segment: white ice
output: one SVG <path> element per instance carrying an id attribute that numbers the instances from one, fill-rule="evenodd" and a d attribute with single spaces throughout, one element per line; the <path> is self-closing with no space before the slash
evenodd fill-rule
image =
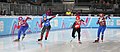
<path id="1" fill-rule="evenodd" d="M 120 52 L 120 29 L 106 29 L 104 37 L 104 42 L 99 41 L 101 42 L 99 43 L 91 43 L 96 39 L 97 33 L 97 29 L 92 29 L 93 28 L 89 29 L 82 29 L 81 34 L 81 40 L 82 44 L 79 44 L 77 41 L 77 37 L 70 43 L 71 38 L 72 39 L 71 35 L 72 31 L 72 29 L 62 30 L 50 31 L 49 35 L 48 40 L 44 40 L 43 38 L 43 41 L 39 42 L 37 42 L 37 40 L 40 36 L 40 33 L 27 34 L 27 35 L 23 41 L 18 42 L 14 42 L 12 41 L 18 37 L 16 36 L 12 36 L 0 38 L 0 52 Z M 75 34 L 77 35 L 77 33 Z"/>

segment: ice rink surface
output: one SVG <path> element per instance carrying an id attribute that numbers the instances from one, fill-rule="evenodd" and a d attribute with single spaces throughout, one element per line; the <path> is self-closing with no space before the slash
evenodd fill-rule
<path id="1" fill-rule="evenodd" d="M 13 40 L 17 38 L 16 34 L 15 36 L 11 36 L 5 37 L 0 38 L 0 52 L 120 52 L 120 29 L 106 29 L 104 37 L 104 42 L 99 41 L 101 42 L 99 43 L 91 43 L 96 39 L 97 33 L 97 28 L 91 29 L 93 28 L 88 28 L 90 29 L 82 29 L 81 34 L 81 40 L 82 44 L 79 44 L 77 41 L 77 37 L 70 43 L 71 38 L 72 39 L 71 35 L 72 31 L 72 29 L 62 30 L 50 31 L 49 35 L 48 40 L 44 40 L 43 38 L 43 41 L 39 42 L 37 42 L 37 40 L 40 36 L 40 33 L 27 34 L 27 35 L 23 41 L 17 42 L 13 42 Z M 75 34 L 77 35 L 77 33 Z"/>

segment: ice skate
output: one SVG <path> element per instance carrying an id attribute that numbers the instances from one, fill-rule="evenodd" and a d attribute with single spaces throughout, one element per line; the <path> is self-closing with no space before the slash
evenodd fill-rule
<path id="1" fill-rule="evenodd" d="M 99 43 L 99 38 L 93 42 L 94 43 Z"/>
<path id="2" fill-rule="evenodd" d="M 99 43 L 99 40 L 96 40 L 92 43 Z"/>
<path id="3" fill-rule="evenodd" d="M 22 41 L 25 37 L 24 35 L 22 38 Z"/>
<path id="4" fill-rule="evenodd" d="M 79 44 L 83 44 L 82 43 L 79 39 L 78 42 Z"/>
<path id="5" fill-rule="evenodd" d="M 42 39 L 38 39 L 38 41 L 42 41 Z"/>
<path id="6" fill-rule="evenodd" d="M 15 39 L 14 42 L 19 42 L 19 39 Z"/>
<path id="7" fill-rule="evenodd" d="M 103 42 L 103 38 L 101 38 L 102 43 Z"/>
<path id="8" fill-rule="evenodd" d="M 46 36 L 45 39 L 46 40 L 47 40 Z"/>
<path id="9" fill-rule="evenodd" d="M 103 34 L 101 37 L 101 41 L 103 42 Z"/>
<path id="10" fill-rule="evenodd" d="M 22 41 L 25 37 L 25 33 L 22 38 Z"/>

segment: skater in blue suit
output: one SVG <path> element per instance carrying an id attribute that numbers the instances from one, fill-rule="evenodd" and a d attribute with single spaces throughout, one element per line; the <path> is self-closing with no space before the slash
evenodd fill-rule
<path id="1" fill-rule="evenodd" d="M 103 43 L 104 33 L 104 32 L 106 28 L 106 20 L 107 18 L 112 19 L 108 16 L 105 17 L 103 13 L 100 13 L 99 16 L 97 23 L 98 24 L 99 24 L 97 36 L 97 41 L 96 39 L 93 43 L 99 42 L 100 34 L 102 31 L 101 39 Z"/>
<path id="2" fill-rule="evenodd" d="M 14 42 L 19 41 L 20 41 L 21 33 L 23 33 L 23 35 L 22 40 L 23 40 L 26 34 L 27 33 L 25 33 L 29 26 L 27 22 L 28 19 L 32 19 L 29 17 L 28 16 L 25 20 L 21 17 L 19 17 L 18 20 L 19 20 L 18 23 L 18 30 L 19 28 L 18 35 L 18 39 L 14 40 Z"/>

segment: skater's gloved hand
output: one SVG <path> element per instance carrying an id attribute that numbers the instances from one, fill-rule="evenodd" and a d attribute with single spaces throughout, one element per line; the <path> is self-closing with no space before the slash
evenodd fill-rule
<path id="1" fill-rule="evenodd" d="M 33 16 L 32 18 L 29 19 L 32 20 L 33 20 Z"/>
<path id="2" fill-rule="evenodd" d="M 56 16 L 57 18 L 59 14 L 56 14 Z"/>
<path id="3" fill-rule="evenodd" d="M 99 24 L 99 20 L 98 20 L 96 24 Z"/>
<path id="4" fill-rule="evenodd" d="M 20 26 L 17 26 L 17 29 L 20 29 Z"/>

